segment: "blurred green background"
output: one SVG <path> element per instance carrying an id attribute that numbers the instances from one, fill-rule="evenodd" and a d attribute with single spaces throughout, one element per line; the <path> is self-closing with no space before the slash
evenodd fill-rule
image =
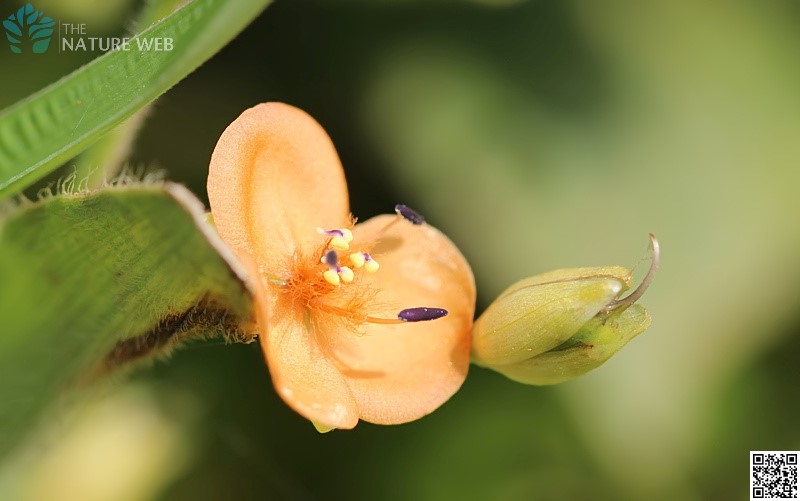
<path id="1" fill-rule="evenodd" d="M 800 7 L 793 1 L 458 1 L 279 0 L 229 46 L 155 103 L 136 143 L 130 165 L 161 169 L 203 198 L 208 159 L 220 132 L 245 108 L 264 101 L 285 101 L 307 110 L 328 129 L 346 167 L 354 214 L 363 220 L 401 201 L 418 209 L 458 244 L 474 268 L 479 292 L 478 311 L 514 280 L 555 268 L 615 264 L 634 266 L 643 274 L 647 231 L 658 234 L 664 254 L 660 274 L 642 301 L 653 315 L 653 326 L 607 364 L 575 382 L 543 388 L 521 386 L 483 369 L 473 368 L 461 392 L 433 415 L 404 426 L 380 427 L 361 422 L 355 430 L 320 435 L 275 395 L 259 347 L 198 343 L 110 385 L 67 417 L 55 416 L 49 437 L 5 466 L 0 485 L 21 499 L 511 499 L 747 499 L 749 450 L 800 450 L 799 407 L 800 177 Z M 16 57 L 0 46 L 0 108 L 8 105 L 89 61 L 93 54 L 47 54 L 31 58 Z M 142 4 L 131 0 L 107 2 L 39 0 L 36 7 L 63 21 L 85 22 L 97 36 L 121 34 Z M 2 15 L 20 3 L 4 1 Z"/>

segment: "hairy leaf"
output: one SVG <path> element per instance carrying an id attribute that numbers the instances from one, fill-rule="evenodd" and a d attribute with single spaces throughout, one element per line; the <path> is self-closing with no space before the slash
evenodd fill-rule
<path id="1" fill-rule="evenodd" d="M 207 327 L 233 317 L 249 318 L 251 300 L 239 269 L 204 218 L 202 206 L 184 187 L 168 183 L 162 186 L 114 187 L 84 195 L 59 195 L 19 209 L 0 225 L 0 404 L 0 454 L 7 452 L 56 397 L 115 366 L 169 347 L 175 339 L 199 321 Z"/>

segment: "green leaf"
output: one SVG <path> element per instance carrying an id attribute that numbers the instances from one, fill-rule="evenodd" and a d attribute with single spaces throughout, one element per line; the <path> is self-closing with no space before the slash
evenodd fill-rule
<path id="1" fill-rule="evenodd" d="M 83 151 L 74 161 L 75 177 L 80 185 L 84 185 L 89 189 L 101 187 L 107 182 L 116 178 L 129 154 L 134 140 L 139 130 L 143 125 L 151 107 L 147 105 L 138 110 L 132 117 L 127 119 L 102 136 L 99 140 Z M 147 27 L 175 11 L 181 5 L 182 0 L 164 0 L 155 2 L 146 2 L 135 21 L 136 27 Z"/>
<path id="2" fill-rule="evenodd" d="M 240 269 L 206 220 L 201 203 L 182 186 L 170 184 L 160 186 L 114 187 L 84 195 L 57 196 L 17 209 L 0 227 L 0 402 L 0 455 L 7 453 L 42 412 L 66 390 L 81 386 L 90 377 L 135 355 L 147 354 L 148 345 L 157 352 L 170 347 L 170 335 L 180 336 L 193 323 L 209 319 L 235 325 L 236 318 L 250 318 L 251 299 Z"/>
<path id="3" fill-rule="evenodd" d="M 148 28 L 130 40 L 129 49 L 109 52 L 27 99 L 13 106 L 0 115 L 0 197 L 25 188 L 89 146 L 105 133 L 166 91 L 218 51 L 264 9 L 270 0 L 194 0 Z M 171 38 L 173 50 L 148 50 L 139 47 L 139 41 Z"/>

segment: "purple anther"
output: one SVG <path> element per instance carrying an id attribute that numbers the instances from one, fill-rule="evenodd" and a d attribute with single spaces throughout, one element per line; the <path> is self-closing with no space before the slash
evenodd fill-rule
<path id="1" fill-rule="evenodd" d="M 330 250 L 324 255 L 325 262 L 329 267 L 338 270 L 338 261 L 339 261 L 337 252 L 334 250 Z"/>
<path id="2" fill-rule="evenodd" d="M 449 313 L 446 309 L 438 308 L 418 307 L 416 308 L 404 309 L 398 313 L 398 319 L 407 322 L 417 322 L 434 320 L 445 316 Z"/>
<path id="3" fill-rule="evenodd" d="M 407 220 L 416 225 L 422 225 L 425 221 L 423 216 L 407 206 L 403 204 L 395 204 L 395 212 Z"/>

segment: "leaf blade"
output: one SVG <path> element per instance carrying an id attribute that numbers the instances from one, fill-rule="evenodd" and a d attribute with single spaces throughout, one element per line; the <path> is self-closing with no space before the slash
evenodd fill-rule
<path id="1" fill-rule="evenodd" d="M 271 0 L 193 0 L 132 38 L 129 51 L 113 51 L 101 56 L 59 81 L 0 114 L 0 197 L 8 195 L 33 183 L 90 145 L 105 133 L 166 91 L 219 50 L 238 33 L 269 4 Z M 148 51 L 140 49 L 138 40 L 172 38 L 173 51 Z"/>
<path id="2" fill-rule="evenodd" d="M 83 196 L 58 196 L 25 208 L 10 216 L 0 228 L 0 400 L 0 456 L 11 449 L 56 397 L 77 380 L 98 366 L 118 343 L 151 331 L 165 318 L 184 312 L 208 298 L 246 319 L 250 314 L 250 299 L 241 270 L 207 224 L 202 222 L 204 215 L 201 204 L 185 188 L 171 184 L 160 186 L 107 189 Z"/>

